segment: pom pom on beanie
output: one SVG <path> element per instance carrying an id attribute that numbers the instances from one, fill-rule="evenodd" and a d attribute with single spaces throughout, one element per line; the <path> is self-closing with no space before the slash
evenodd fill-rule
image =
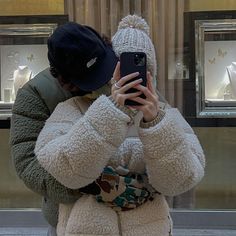
<path id="1" fill-rule="evenodd" d="M 122 52 L 142 52 L 146 53 L 147 57 L 147 65 L 148 69 L 154 78 L 156 75 L 156 58 L 155 49 L 153 44 L 149 36 L 149 27 L 146 21 L 142 18 L 136 15 L 128 15 L 121 20 L 118 26 L 118 30 L 117 31 L 112 38 L 113 49 L 118 57 L 119 57 Z"/>
<path id="2" fill-rule="evenodd" d="M 128 28 L 128 27 L 138 29 L 145 32 L 148 36 L 150 30 L 148 25 L 146 21 L 142 18 L 138 16 L 134 15 L 128 15 L 127 17 L 123 18 L 120 22 L 118 26 L 118 30 Z"/>

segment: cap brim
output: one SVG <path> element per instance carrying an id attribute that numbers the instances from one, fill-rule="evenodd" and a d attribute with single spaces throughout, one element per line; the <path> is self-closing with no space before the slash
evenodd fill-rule
<path id="1" fill-rule="evenodd" d="M 85 76 L 86 78 L 75 80 L 72 82 L 76 85 L 82 90 L 87 91 L 94 91 L 98 89 L 104 85 L 111 80 L 115 68 L 118 61 L 118 59 L 115 54 L 111 47 L 107 46 L 105 50 L 106 50 L 106 53 L 101 62 L 92 70 L 88 72 Z"/>

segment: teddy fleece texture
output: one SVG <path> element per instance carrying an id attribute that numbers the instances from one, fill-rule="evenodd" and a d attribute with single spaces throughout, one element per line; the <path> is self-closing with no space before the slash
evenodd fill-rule
<path id="1" fill-rule="evenodd" d="M 26 185 L 30 189 L 43 196 L 42 207 L 43 212 L 48 222 L 53 226 L 57 226 L 58 202 L 69 203 L 74 203 L 81 195 L 78 190 L 73 190 L 66 187 L 61 184 L 40 165 L 34 153 L 35 144 L 39 133 L 43 127 L 47 119 L 55 108 L 58 103 L 68 99 L 72 95 L 62 90 L 55 78 L 52 77 L 48 69 L 46 69 L 37 75 L 20 89 L 18 91 L 17 96 L 12 111 L 10 134 L 10 141 L 11 153 L 16 172 L 19 177 Z"/>
<path id="2" fill-rule="evenodd" d="M 59 104 L 46 122 L 44 127 L 38 138 L 35 149 L 36 156 L 41 166 L 53 176 L 59 183 L 72 189 L 83 187 L 94 181 L 99 176 L 106 165 L 110 165 L 115 168 L 121 165 L 131 170 L 141 174 L 147 171 L 150 183 L 161 194 L 157 194 L 153 201 L 149 201 L 134 210 L 118 212 L 96 201 L 93 195 L 84 195 L 74 203 L 68 204 L 60 204 L 57 231 L 58 235 L 77 236 L 89 235 L 134 236 L 146 235 L 151 236 L 166 236 L 171 234 L 171 220 L 169 216 L 169 210 L 164 195 L 171 196 L 177 195 L 190 189 L 200 181 L 204 174 L 205 159 L 203 151 L 196 136 L 191 128 L 176 109 L 170 108 L 165 110 L 165 115 L 159 123 L 152 127 L 140 129 L 138 115 L 135 119 L 134 126 L 130 127 L 130 117 L 117 108 L 107 96 L 100 96 L 87 110 L 80 97 L 75 97 Z M 137 129 L 138 137 L 126 137 L 130 129 Z"/>

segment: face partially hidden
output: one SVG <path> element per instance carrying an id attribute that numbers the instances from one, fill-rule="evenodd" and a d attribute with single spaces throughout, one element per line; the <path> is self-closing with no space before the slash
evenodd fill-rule
<path id="1" fill-rule="evenodd" d="M 92 93 L 85 94 L 87 95 L 83 96 L 93 100 L 97 99 L 99 96 L 104 95 L 108 96 L 111 95 L 111 85 L 109 81 L 108 83 L 96 90 L 91 92 Z"/>
<path id="2" fill-rule="evenodd" d="M 75 96 L 84 96 L 90 99 L 95 99 L 99 97 L 101 95 L 105 95 L 109 96 L 111 93 L 111 83 L 110 81 L 106 84 L 98 89 L 94 91 L 86 91 L 82 90 L 76 85 L 64 79 L 60 76 L 57 79 L 59 83 L 63 89 L 70 92 Z"/>

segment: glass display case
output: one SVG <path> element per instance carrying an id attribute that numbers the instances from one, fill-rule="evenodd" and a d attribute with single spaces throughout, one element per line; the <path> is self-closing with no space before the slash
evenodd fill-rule
<path id="1" fill-rule="evenodd" d="M 196 54 L 196 78 L 197 112 L 197 117 L 236 117 L 236 19 L 229 19 L 225 20 L 195 20 L 195 34 L 196 40 L 195 44 Z"/>
<path id="2" fill-rule="evenodd" d="M 188 32 L 185 36 L 189 51 L 189 66 L 190 80 L 185 82 L 184 95 L 185 100 L 189 100 L 185 104 L 185 114 L 187 118 L 190 118 L 199 124 L 206 126 L 222 123 L 220 126 L 236 126 L 235 121 L 236 123 L 236 11 L 220 11 L 218 12 L 188 12 L 185 16 L 185 26 Z"/>
<path id="3" fill-rule="evenodd" d="M 22 87 L 25 83 L 34 77 L 38 73 L 49 66 L 47 56 L 47 40 L 57 26 L 66 22 L 67 20 L 67 16 L 62 15 L 58 16 L 42 16 L 8 17 L 0 18 L 0 92 L 0 120 L 9 120 L 11 116 L 11 111 L 18 89 Z"/>

